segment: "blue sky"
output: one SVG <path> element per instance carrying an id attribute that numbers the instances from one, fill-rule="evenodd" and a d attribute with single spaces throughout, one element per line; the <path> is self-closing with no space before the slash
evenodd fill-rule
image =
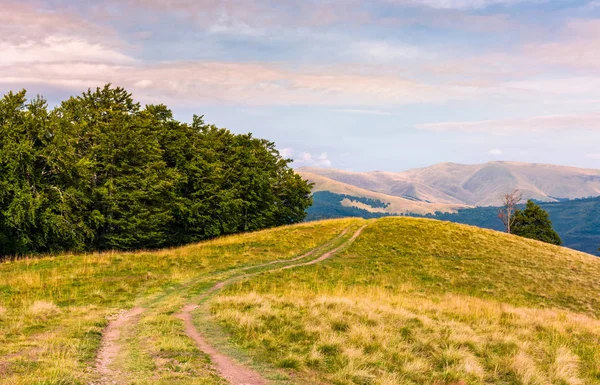
<path id="1" fill-rule="evenodd" d="M 205 115 L 206 121 L 239 132 L 248 132 L 273 140 L 285 155 L 294 158 L 295 164 L 358 170 L 401 170 L 443 162 L 476 163 L 494 160 L 524 161 L 600 168 L 600 1 L 540 0 L 342 0 L 316 1 L 202 0 L 14 1 L 0 0 L 0 92 L 25 88 L 33 95 L 42 93 L 52 104 L 67 96 L 110 82 L 125 87 L 144 103 L 166 103 L 181 121 L 190 121 L 193 113 Z"/>

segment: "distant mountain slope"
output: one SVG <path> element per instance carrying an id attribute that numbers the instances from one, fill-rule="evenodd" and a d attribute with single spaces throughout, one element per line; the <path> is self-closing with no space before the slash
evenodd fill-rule
<path id="1" fill-rule="evenodd" d="M 383 172 L 379 171 L 362 173 L 331 169 L 309 168 L 301 168 L 297 170 L 312 182 L 315 174 L 327 179 L 366 190 L 415 201 L 442 205 L 465 206 L 486 206 L 499 205 L 503 193 L 513 189 L 520 189 L 526 199 L 531 198 L 541 201 L 558 201 L 562 199 L 572 199 L 600 196 L 600 170 L 584 169 L 564 166 L 511 162 L 491 162 L 477 165 L 467 165 L 452 163 L 443 163 L 424 168 L 398 172 Z M 331 191 L 335 193 L 343 192 L 322 187 L 318 191 Z M 317 184 L 322 186 L 328 183 L 320 179 Z"/>
<path id="2" fill-rule="evenodd" d="M 355 184 L 347 183 L 322 175 L 310 172 L 310 170 L 322 170 L 320 169 L 299 169 L 298 172 L 305 178 L 314 183 L 313 192 L 328 191 L 337 194 L 346 195 L 361 198 L 367 198 L 380 201 L 388 205 L 384 208 L 369 207 L 363 204 L 350 202 L 350 198 L 342 204 L 349 207 L 353 205 L 372 212 L 382 212 L 390 214 L 401 214 L 414 213 L 423 214 L 439 212 L 452 212 L 469 206 L 462 204 L 451 204 L 443 202 L 429 202 L 420 200 L 410 196 L 392 195 L 372 190 L 362 187 L 366 182 L 355 180 Z"/>

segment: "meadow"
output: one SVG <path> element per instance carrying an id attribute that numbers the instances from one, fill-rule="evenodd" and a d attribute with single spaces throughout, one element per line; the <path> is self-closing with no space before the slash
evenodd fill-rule
<path id="1" fill-rule="evenodd" d="M 200 350 L 190 337 L 179 315 L 184 305 L 197 304 L 192 313 L 194 325 L 215 349 L 242 365 L 254 369 L 268 384 L 403 385 L 431 384 L 438 385 L 512 384 L 519 385 L 591 385 L 600 383 L 600 260 L 590 255 L 494 231 L 433 220 L 412 218 L 384 218 L 375 220 L 349 219 L 314 222 L 225 237 L 183 247 L 150 252 L 42 256 L 0 263 L 0 384 L 137 384 L 182 384 L 223 385 L 228 384 L 206 353 Z M 140 310 L 133 322 L 123 325 L 115 337 L 119 347 L 104 374 L 97 363 L 109 330 L 107 326 L 131 308 Z"/>
<path id="2" fill-rule="evenodd" d="M 235 343 L 268 364 L 293 371 L 298 383 L 347 384 L 525 384 L 600 384 L 600 283 L 600 260 L 589 255 L 497 232 L 432 220 L 405 218 L 387 218 L 371 222 L 362 235 L 348 250 L 318 265 L 271 273 L 232 285 L 211 302 L 211 312 Z"/>
<path id="3" fill-rule="evenodd" d="M 187 297 L 197 294 L 241 268 L 300 255 L 332 239 L 356 220 L 315 222 L 226 237 L 184 247 L 151 252 L 122 253 L 118 252 L 28 258 L 0 263 L 0 384 L 83 384 L 98 381 L 94 366 L 103 331 L 109 321 L 123 309 L 139 306 L 147 308 L 136 327 L 124 331 L 121 337 L 125 342 L 116 361 L 124 383 L 149 384 L 165 383 L 216 384 L 225 383 L 212 370 L 206 358 L 185 335 L 181 322 L 172 315 L 180 309 Z"/>

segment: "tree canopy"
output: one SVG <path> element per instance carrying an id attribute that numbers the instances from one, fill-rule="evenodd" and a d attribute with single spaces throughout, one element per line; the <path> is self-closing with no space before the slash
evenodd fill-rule
<path id="1" fill-rule="evenodd" d="M 124 89 L 107 85 L 70 98 L 51 110 L 43 97 L 27 100 L 25 91 L 6 94 L 0 101 L 0 255 L 8 255 L 67 250 L 90 250 L 152 248 L 178 245 L 221 235 L 260 229 L 302 221 L 312 201 L 310 185 L 289 167 L 290 160 L 281 157 L 273 142 L 246 134 L 240 135 L 204 122 L 202 116 L 194 116 L 192 124 L 178 122 L 165 105 L 148 105 L 143 107 Z"/>
<path id="2" fill-rule="evenodd" d="M 517 210 L 514 215 L 514 221 L 512 225 L 512 233 L 516 235 L 557 245 L 562 245 L 562 241 L 560 237 L 553 228 L 551 220 L 549 218 L 549 214 L 532 200 L 529 199 L 524 210 Z"/>

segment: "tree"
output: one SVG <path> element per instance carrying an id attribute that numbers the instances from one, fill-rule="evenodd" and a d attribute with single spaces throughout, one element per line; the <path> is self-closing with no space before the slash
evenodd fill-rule
<path id="1" fill-rule="evenodd" d="M 503 206 L 499 211 L 498 216 L 504 224 L 506 232 L 510 234 L 512 229 L 511 230 L 514 220 L 514 213 L 518 204 L 522 198 L 522 193 L 516 189 L 502 196 Z"/>
<path id="2" fill-rule="evenodd" d="M 156 132 L 160 126 L 153 112 L 141 108 L 124 89 L 107 85 L 94 91 L 89 90 L 81 96 L 71 98 L 59 107 L 63 131 L 70 131 L 75 139 L 73 145 L 75 152 L 85 168 L 79 175 L 80 181 L 79 187 L 88 200 L 85 210 L 88 215 L 88 226 L 94 230 L 93 244 L 95 249 L 124 249 L 161 247 L 167 244 L 167 227 L 171 217 L 170 203 L 174 197 L 173 187 L 177 178 L 176 170 L 167 168 Z"/>
<path id="3" fill-rule="evenodd" d="M 560 237 L 553 228 L 551 220 L 549 218 L 549 214 L 538 205 L 529 199 L 523 211 L 517 210 L 514 215 L 514 220 L 512 228 L 514 234 L 527 238 L 534 239 L 544 242 L 557 245 L 562 245 L 562 241 Z"/>
<path id="4" fill-rule="evenodd" d="M 6 94 L 0 101 L 0 256 L 52 251 L 151 248 L 179 245 L 221 235 L 255 230 L 302 221 L 312 201 L 310 185 L 289 167 L 289 161 L 281 157 L 273 142 L 246 134 L 240 135 L 204 122 L 201 116 L 195 116 L 191 124 L 178 122 L 167 107 L 159 104 L 142 107 L 125 89 L 107 85 L 70 98 L 50 111 L 41 97 L 27 101 L 25 91 Z"/>

